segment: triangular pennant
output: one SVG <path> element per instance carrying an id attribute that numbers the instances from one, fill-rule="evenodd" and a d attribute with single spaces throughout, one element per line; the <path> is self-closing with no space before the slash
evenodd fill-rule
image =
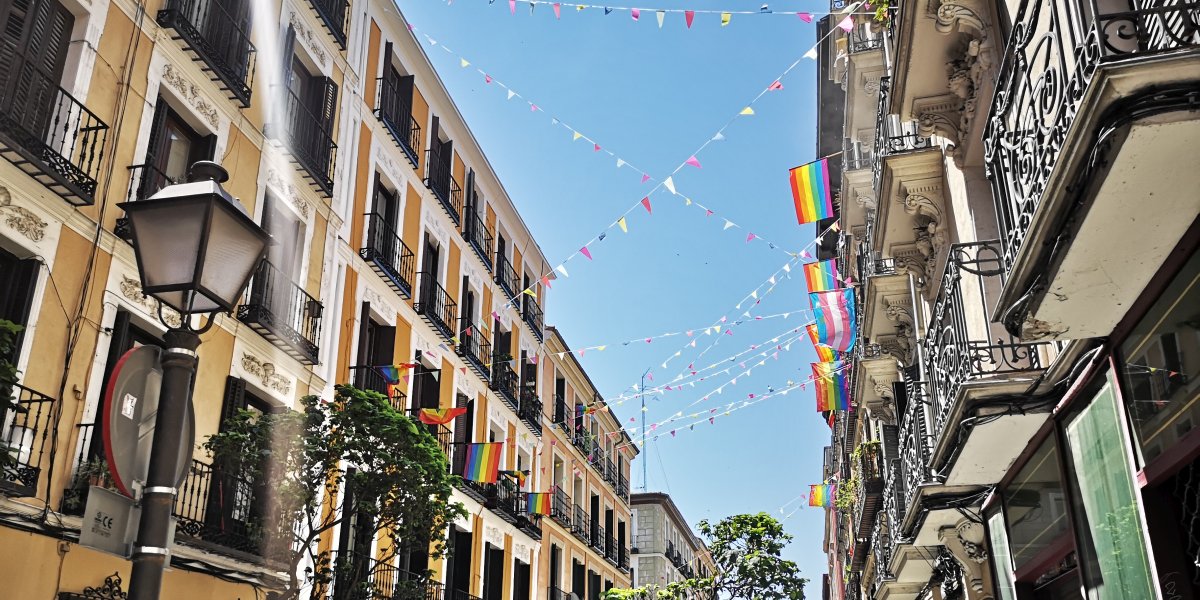
<path id="1" fill-rule="evenodd" d="M 642 204 L 646 210 L 648 214 L 652 214 L 651 204 L 648 197 L 644 197 L 641 201 L 641 205 Z"/>
<path id="2" fill-rule="evenodd" d="M 692 156 L 688 158 L 685 162 L 686 165 L 689 165 L 697 168 L 701 168 L 701 165 L 696 156 L 692 154 Z"/>
<path id="3" fill-rule="evenodd" d="M 672 177 L 668 176 L 663 182 L 664 187 L 672 194 L 676 194 L 676 190 L 673 181 Z"/>
<path id="4" fill-rule="evenodd" d="M 690 29 L 694 20 L 695 12 L 694 10 L 684 10 L 685 22 L 688 29 Z"/>
<path id="5" fill-rule="evenodd" d="M 647 174 L 643 173 L 641 180 L 641 183 L 645 183 L 651 179 L 651 177 Z"/>
<path id="6" fill-rule="evenodd" d="M 747 116 L 751 115 L 754 115 L 755 113 L 752 107 L 747 106 L 738 114 Z"/>
<path id="7" fill-rule="evenodd" d="M 768 87 L 768 91 L 775 91 L 783 89 L 783 84 L 777 80 Z"/>
<path id="8" fill-rule="evenodd" d="M 625 217 L 618 218 L 617 224 L 623 232 L 627 233 L 628 231 L 626 219 Z"/>
<path id="9" fill-rule="evenodd" d="M 460 58 L 460 67 L 465 68 L 469 66 L 471 64 L 464 58 Z"/>
<path id="10" fill-rule="evenodd" d="M 656 11 L 656 16 L 658 27 L 661 29 L 663 26 L 665 15 L 665 11 L 661 10 Z"/>
<path id="11" fill-rule="evenodd" d="M 555 2 L 552 6 L 556 19 L 560 19 L 561 15 L 561 8 L 560 3 Z"/>
<path id="12" fill-rule="evenodd" d="M 507 99 L 510 100 L 515 96 L 515 92 L 513 90 L 509 89 L 508 91 L 507 89 Z"/>
<path id="13" fill-rule="evenodd" d="M 584 136 L 581 133 L 577 131 L 573 131 L 573 141 L 576 141 Z"/>
<path id="14" fill-rule="evenodd" d="M 731 13 L 727 12 L 722 12 L 720 17 L 721 21 L 721 25 L 722 27 L 726 26 L 730 23 L 731 19 Z"/>
<path id="15" fill-rule="evenodd" d="M 626 164 L 624 160 L 620 158 L 617 158 L 616 165 L 617 163 L 617 168 L 621 168 L 622 167 Z"/>
<path id="16" fill-rule="evenodd" d="M 640 9 L 636 8 L 632 8 L 631 11 L 631 16 L 634 21 L 638 21 L 640 17 Z"/>
<path id="17" fill-rule="evenodd" d="M 556 270 L 560 272 L 563 276 L 564 278 L 569 277 L 569 275 L 565 267 L 566 266 L 561 264 L 556 267 Z"/>
<path id="18" fill-rule="evenodd" d="M 818 47 L 814 46 L 807 51 L 803 56 L 805 58 L 815 60 L 818 58 L 817 48 Z"/>
<path id="19" fill-rule="evenodd" d="M 511 14 L 515 15 L 516 4 L 516 0 L 509 0 L 510 12 Z"/>
<path id="20" fill-rule="evenodd" d="M 725 223 L 723 229 L 724 230 L 726 230 L 732 227 L 734 227 L 735 224 L 727 219 L 724 219 Z"/>

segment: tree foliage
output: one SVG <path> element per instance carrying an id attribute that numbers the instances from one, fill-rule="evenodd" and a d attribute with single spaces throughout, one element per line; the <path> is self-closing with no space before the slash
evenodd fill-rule
<path id="1" fill-rule="evenodd" d="M 783 559 L 780 555 L 783 549 L 792 540 L 792 536 L 784 532 L 783 525 L 767 513 L 741 514 L 728 517 L 714 524 L 706 520 L 699 522 L 698 529 L 706 544 L 717 569 L 707 577 L 695 577 L 663 586 L 650 586 L 628 589 L 615 589 L 605 593 L 604 600 L 675 600 L 684 598 L 766 600 L 803 600 L 806 579 L 800 576 L 799 567 L 792 561 Z"/>
<path id="2" fill-rule="evenodd" d="M 318 548 L 321 537 L 355 516 L 357 527 L 368 526 L 378 541 L 377 562 L 355 564 L 355 585 L 364 585 L 377 570 L 416 550 L 430 548 L 431 557 L 444 553 L 447 525 L 466 514 L 461 504 L 450 502 L 453 476 L 448 473 L 448 460 L 428 428 L 394 409 L 381 394 L 338 385 L 332 403 L 310 395 L 301 400 L 303 410 L 264 414 L 242 411 L 227 420 L 223 431 L 208 438 L 203 446 L 213 458 L 214 471 L 246 481 L 265 482 L 256 492 L 256 515 L 266 557 L 283 562 L 290 577 L 279 598 L 295 599 L 309 586 L 323 587 L 337 575 L 342 582 L 347 573 L 336 573 L 339 564 L 330 551 Z"/>

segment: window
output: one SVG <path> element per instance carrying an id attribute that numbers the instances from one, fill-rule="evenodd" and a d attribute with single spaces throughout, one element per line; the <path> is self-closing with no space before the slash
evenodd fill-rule
<path id="1" fill-rule="evenodd" d="M 23 326 L 27 324 L 40 263 L 33 259 L 20 259 L 0 247 L 0 318 Z M 23 332 L 17 335 L 8 356 L 2 357 L 17 365 L 24 336 Z"/>
<path id="2" fill-rule="evenodd" d="M 263 227 L 272 237 L 272 243 L 268 246 L 267 259 L 275 268 L 292 282 L 296 282 L 300 279 L 303 253 L 303 240 L 305 239 L 304 224 L 274 195 L 268 193 L 264 196 Z M 276 286 L 282 289 L 286 286 Z"/>
<path id="3" fill-rule="evenodd" d="M 0 3 L 0 21 L 5 24 L 0 30 L 0 82 L 5 88 L 5 99 L 2 110 L 11 119 L 45 138 L 50 138 L 55 116 L 56 98 L 63 76 L 74 19 L 73 15 L 56 0 L 26 0 L 21 2 L 11 1 Z"/>
<path id="4" fill-rule="evenodd" d="M 138 199 L 145 199 L 168 185 L 186 181 L 190 165 L 197 161 L 212 159 L 215 149 L 216 135 L 202 135 L 185 122 L 183 118 L 171 108 L 166 100 L 160 96 L 156 100 L 147 149 L 138 190 Z"/>
<path id="5" fill-rule="evenodd" d="M 1056 442 L 1052 436 L 1047 438 L 1018 473 L 1003 494 L 1014 567 L 1019 571 L 1035 562 L 1041 563 L 1045 552 L 1056 554 L 1062 551 L 1055 545 L 1070 533 Z"/>

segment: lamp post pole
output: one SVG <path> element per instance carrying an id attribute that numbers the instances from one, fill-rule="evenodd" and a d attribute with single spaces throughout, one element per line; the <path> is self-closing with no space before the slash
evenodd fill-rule
<path id="1" fill-rule="evenodd" d="M 137 537 L 132 554 L 132 569 L 128 600 L 154 600 L 159 597 L 164 571 L 169 554 L 169 535 L 180 460 L 180 438 L 183 434 L 188 406 L 191 402 L 191 388 L 198 361 L 196 350 L 200 342 L 199 334 L 185 329 L 171 329 L 163 336 L 167 346 L 162 363 L 163 375 L 149 462 L 147 481 L 142 494 L 142 506 Z"/>

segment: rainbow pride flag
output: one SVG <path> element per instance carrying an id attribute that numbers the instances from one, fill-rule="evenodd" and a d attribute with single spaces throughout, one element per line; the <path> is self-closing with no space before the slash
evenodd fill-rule
<path id="1" fill-rule="evenodd" d="M 552 498 L 552 494 L 548 493 L 527 493 L 527 513 L 533 515 L 549 515 L 551 512 Z"/>
<path id="2" fill-rule="evenodd" d="M 479 443 L 467 444 L 466 449 L 463 478 L 472 481 L 483 483 L 497 483 L 499 475 L 499 466 L 503 450 L 503 442 L 496 442 L 492 443 Z"/>
<path id="3" fill-rule="evenodd" d="M 808 263 L 803 265 L 803 270 L 809 292 L 821 292 L 836 289 L 840 280 L 838 270 L 836 264 L 836 260 L 830 260 Z"/>
<path id="4" fill-rule="evenodd" d="M 377 371 L 384 378 L 387 383 L 394 385 L 399 383 L 403 372 L 395 365 L 382 365 L 375 367 Z"/>
<path id="5" fill-rule="evenodd" d="M 810 293 L 810 300 L 813 307 L 819 342 L 841 352 L 847 352 L 854 346 L 856 334 L 856 322 L 854 289 L 847 288 L 828 291 Z"/>
<path id="6" fill-rule="evenodd" d="M 829 346 L 820 343 L 818 329 L 816 323 L 812 323 L 806 326 L 806 330 L 814 346 L 819 362 L 832 362 L 836 360 L 835 351 Z"/>
<path id="7" fill-rule="evenodd" d="M 833 505 L 833 499 L 835 492 L 834 484 L 818 484 L 816 485 L 810 485 L 809 502 L 809 507 L 828 507 Z"/>
<path id="8" fill-rule="evenodd" d="M 465 407 L 459 407 L 457 408 L 449 408 L 441 409 L 425 408 L 421 409 L 418 415 L 418 419 L 423 423 L 430 425 L 442 425 L 447 423 L 468 411 Z"/>
<path id="9" fill-rule="evenodd" d="M 811 223 L 834 215 L 828 163 L 828 158 L 820 160 L 790 169 L 790 181 L 797 217 L 800 224 Z"/>
<path id="10" fill-rule="evenodd" d="M 812 377 L 816 387 L 817 411 L 821 412 L 834 410 L 845 411 L 850 409 L 849 388 L 849 380 L 842 360 L 828 363 L 811 363 Z"/>

